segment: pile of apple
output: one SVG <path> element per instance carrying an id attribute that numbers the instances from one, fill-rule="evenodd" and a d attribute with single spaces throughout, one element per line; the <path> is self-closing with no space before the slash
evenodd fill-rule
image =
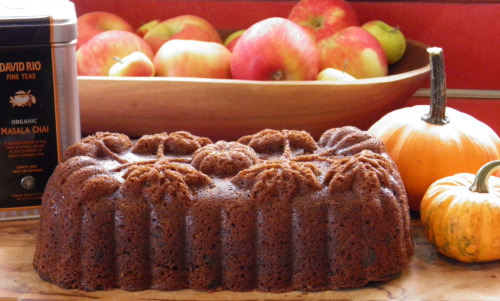
<path id="1" fill-rule="evenodd" d="M 162 21 L 153 20 L 135 29 L 126 21 L 113 13 L 97 11 L 81 15 L 78 20 L 77 65 L 78 75 L 89 76 L 156 76 L 259 80 L 348 80 L 386 76 L 388 72 L 388 66 L 399 61 L 406 51 L 406 39 L 400 30 L 376 19 L 361 25 L 353 8 L 344 0 L 301 0 L 294 5 L 287 18 L 274 17 L 259 21 L 248 28 L 235 31 L 223 41 L 217 30 L 205 19 L 192 15 L 182 15 Z"/>

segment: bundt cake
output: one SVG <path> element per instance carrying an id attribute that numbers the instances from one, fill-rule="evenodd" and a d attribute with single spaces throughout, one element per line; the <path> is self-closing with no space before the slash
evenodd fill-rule
<path id="1" fill-rule="evenodd" d="M 43 198 L 39 233 L 33 263 L 41 278 L 62 287 L 89 290 L 120 288 L 127 290 L 177 290 L 187 288 L 206 291 L 218 290 L 283 292 L 293 290 L 324 290 L 364 286 L 367 282 L 388 280 L 404 268 L 413 252 L 409 213 L 406 195 L 397 169 L 386 153 L 383 144 L 368 133 L 352 127 L 327 130 L 317 142 L 306 132 L 293 130 L 265 130 L 232 142 L 220 141 L 216 142 L 184 132 L 165 133 L 145 136 L 133 142 L 125 135 L 113 133 L 97 133 L 68 148 L 63 162 L 58 165 L 47 184 Z"/>

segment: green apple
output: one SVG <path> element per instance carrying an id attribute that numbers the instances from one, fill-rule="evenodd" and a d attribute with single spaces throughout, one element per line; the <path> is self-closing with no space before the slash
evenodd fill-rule
<path id="1" fill-rule="evenodd" d="M 150 76 L 154 76 L 155 72 L 154 65 L 151 59 L 145 54 L 142 52 L 136 51 L 122 58 L 114 58 L 118 61 L 109 69 L 108 76 L 144 76 L 148 77 Z"/>
<path id="2" fill-rule="evenodd" d="M 388 64 L 393 64 L 400 60 L 404 54 L 406 50 L 406 41 L 405 37 L 401 31 L 398 27 L 394 27 L 382 21 L 378 20 L 374 20 L 366 23 L 361 26 L 375 36 L 382 46 L 387 58 Z"/>
<path id="3" fill-rule="evenodd" d="M 339 81 L 352 80 L 356 80 L 356 78 L 342 70 L 331 68 L 326 68 L 324 69 L 318 73 L 316 80 L 323 81 Z"/>

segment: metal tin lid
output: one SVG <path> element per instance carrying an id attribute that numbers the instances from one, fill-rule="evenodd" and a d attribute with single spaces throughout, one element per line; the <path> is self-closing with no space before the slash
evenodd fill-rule
<path id="1" fill-rule="evenodd" d="M 34 44 L 57 43 L 67 43 L 76 42 L 77 34 L 77 19 L 74 4 L 67 0 L 0 0 L 0 45 L 13 45 Z"/>

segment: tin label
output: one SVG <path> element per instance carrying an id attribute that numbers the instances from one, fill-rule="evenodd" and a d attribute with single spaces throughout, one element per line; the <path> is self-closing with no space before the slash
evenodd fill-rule
<path id="1" fill-rule="evenodd" d="M 53 52 L 49 34 L 45 44 L 8 46 L 0 47 L 0 209 L 36 206 L 41 204 L 41 198 L 47 181 L 57 164 L 60 153 L 58 143 L 57 114 L 57 99 L 54 91 L 55 79 L 53 61 Z M 50 26 L 50 18 L 44 18 L 46 26 Z M 34 34 L 28 32 L 16 34 Z"/>

